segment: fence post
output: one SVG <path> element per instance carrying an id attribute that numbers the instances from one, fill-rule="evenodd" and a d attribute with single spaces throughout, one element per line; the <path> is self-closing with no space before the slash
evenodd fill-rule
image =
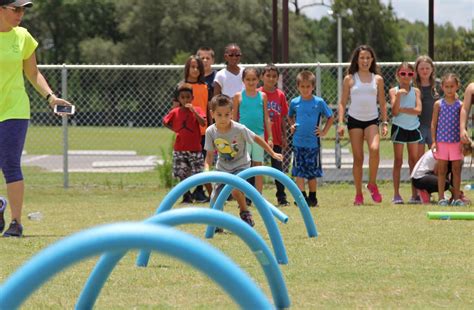
<path id="1" fill-rule="evenodd" d="M 321 65 L 319 61 L 316 65 L 316 95 L 320 97 L 322 97 L 321 94 L 321 87 L 322 89 L 321 82 Z M 317 137 L 319 144 L 319 158 L 322 163 L 322 148 L 323 150 L 322 140 L 318 137 Z M 322 126 L 321 125 L 321 120 L 319 120 L 318 127 Z M 323 177 L 321 177 L 321 184 L 322 186 Z"/>
<path id="2" fill-rule="evenodd" d="M 63 140 L 63 188 L 69 188 L 68 164 L 68 116 L 63 114 L 62 118 Z M 61 97 L 67 101 L 67 67 L 64 63 L 61 72 Z"/>
<path id="3" fill-rule="evenodd" d="M 339 121 L 338 120 L 338 115 L 339 114 L 335 113 L 336 117 L 335 122 L 335 163 L 336 168 L 339 169 L 341 168 L 341 143 L 340 138 L 338 132 Z M 337 109 L 341 98 L 342 88 L 342 51 L 338 50 L 338 60 L 339 62 L 337 66 L 338 70 L 337 88 Z M 340 32 L 340 27 L 338 27 L 338 36 L 340 35 L 339 30 Z M 340 18 L 338 18 L 338 23 L 340 23 Z"/>

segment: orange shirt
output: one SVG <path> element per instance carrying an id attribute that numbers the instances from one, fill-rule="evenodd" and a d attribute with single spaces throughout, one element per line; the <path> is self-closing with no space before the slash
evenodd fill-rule
<path id="1" fill-rule="evenodd" d="M 202 84 L 194 83 L 190 85 L 192 85 L 193 92 L 193 96 L 192 105 L 195 107 L 200 107 L 204 114 L 205 115 L 207 116 L 208 106 L 208 89 L 206 83 Z M 207 128 L 207 125 L 203 126 L 200 126 L 201 134 L 201 135 L 205 135 L 205 132 Z"/>

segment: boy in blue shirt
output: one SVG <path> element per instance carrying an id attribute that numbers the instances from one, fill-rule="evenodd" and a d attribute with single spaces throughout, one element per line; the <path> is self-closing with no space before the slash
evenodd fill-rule
<path id="1" fill-rule="evenodd" d="M 323 175 L 322 171 L 320 153 L 320 138 L 325 136 L 333 123 L 333 114 L 331 110 L 323 99 L 312 94 L 315 88 L 316 79 L 315 75 L 309 71 L 302 71 L 297 76 L 297 86 L 300 96 L 291 100 L 288 116 L 290 124 L 290 129 L 293 134 L 293 146 L 294 150 L 292 170 L 292 176 L 296 178 L 296 183 L 310 207 L 316 207 L 318 204 L 316 193 L 317 183 L 316 178 Z M 321 116 L 327 117 L 327 121 L 322 131 L 319 126 Z M 307 196 L 305 189 L 305 180 L 308 180 L 309 196 Z"/>

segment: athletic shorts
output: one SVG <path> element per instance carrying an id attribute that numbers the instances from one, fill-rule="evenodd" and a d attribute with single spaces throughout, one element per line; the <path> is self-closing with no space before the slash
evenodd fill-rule
<path id="1" fill-rule="evenodd" d="M 257 162 L 263 162 L 264 160 L 264 149 L 258 144 L 254 142 L 255 143 L 248 143 L 246 144 L 247 148 L 247 151 L 250 156 L 252 161 Z M 265 137 L 261 136 L 259 136 L 263 139 Z"/>
<path id="2" fill-rule="evenodd" d="M 354 118 L 350 116 L 348 116 L 347 126 L 348 130 L 355 129 L 360 129 L 364 130 L 368 127 L 372 125 L 376 125 L 377 126 L 379 125 L 379 121 L 378 118 L 372 120 L 366 121 L 361 121 Z"/>
<path id="3" fill-rule="evenodd" d="M 294 146 L 292 173 L 292 177 L 298 177 L 310 180 L 319 177 L 323 176 L 320 154 L 320 148 L 312 148 L 298 147 Z"/>
<path id="4" fill-rule="evenodd" d="M 201 151 L 196 152 L 190 151 L 173 151 L 173 175 L 181 180 L 183 180 L 195 174 L 202 172 L 204 167 L 204 161 L 203 156 Z"/>
<path id="5" fill-rule="evenodd" d="M 213 190 L 210 197 L 211 201 L 213 201 L 218 198 L 216 198 L 220 193 L 226 184 L 219 183 L 215 183 L 213 186 Z M 230 174 L 236 175 L 245 170 L 246 169 L 236 169 L 238 170 L 230 171 L 221 171 L 223 172 L 232 173 Z"/>
<path id="6" fill-rule="evenodd" d="M 459 142 L 453 143 L 441 142 L 437 142 L 437 149 L 435 154 L 435 158 L 438 160 L 453 161 L 461 160 L 463 159 L 463 155 L 461 149 L 461 143 Z"/>
<path id="7" fill-rule="evenodd" d="M 394 143 L 404 144 L 405 143 L 418 143 L 423 140 L 421 133 L 419 129 L 409 130 L 407 130 L 398 126 L 399 125 L 392 124 L 391 131 L 391 141 Z"/>
<path id="8" fill-rule="evenodd" d="M 425 144 L 429 146 L 431 146 L 433 142 L 431 132 L 431 128 L 429 127 L 423 127 L 421 125 L 419 129 L 421 133 L 423 139 L 418 143 L 423 144 Z"/>

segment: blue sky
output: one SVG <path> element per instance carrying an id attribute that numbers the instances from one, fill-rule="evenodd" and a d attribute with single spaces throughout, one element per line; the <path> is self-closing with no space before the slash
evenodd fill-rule
<path id="1" fill-rule="evenodd" d="M 443 24 L 449 21 L 456 27 L 460 27 L 461 26 L 469 29 L 473 29 L 474 9 L 474 0 L 434 0 L 435 15 L 434 18 L 436 24 Z M 392 0 L 391 3 L 398 18 L 403 18 L 413 22 L 416 20 L 421 21 L 428 25 L 428 0 Z M 304 9 L 303 13 L 310 17 L 318 19 L 327 14 L 328 8 L 323 6 L 316 6 Z M 300 5 L 308 3 L 320 2 L 320 0 L 299 0 Z M 384 4 L 388 4 L 390 0 L 381 0 Z M 326 0 L 324 2 L 328 4 L 332 1 Z"/>

